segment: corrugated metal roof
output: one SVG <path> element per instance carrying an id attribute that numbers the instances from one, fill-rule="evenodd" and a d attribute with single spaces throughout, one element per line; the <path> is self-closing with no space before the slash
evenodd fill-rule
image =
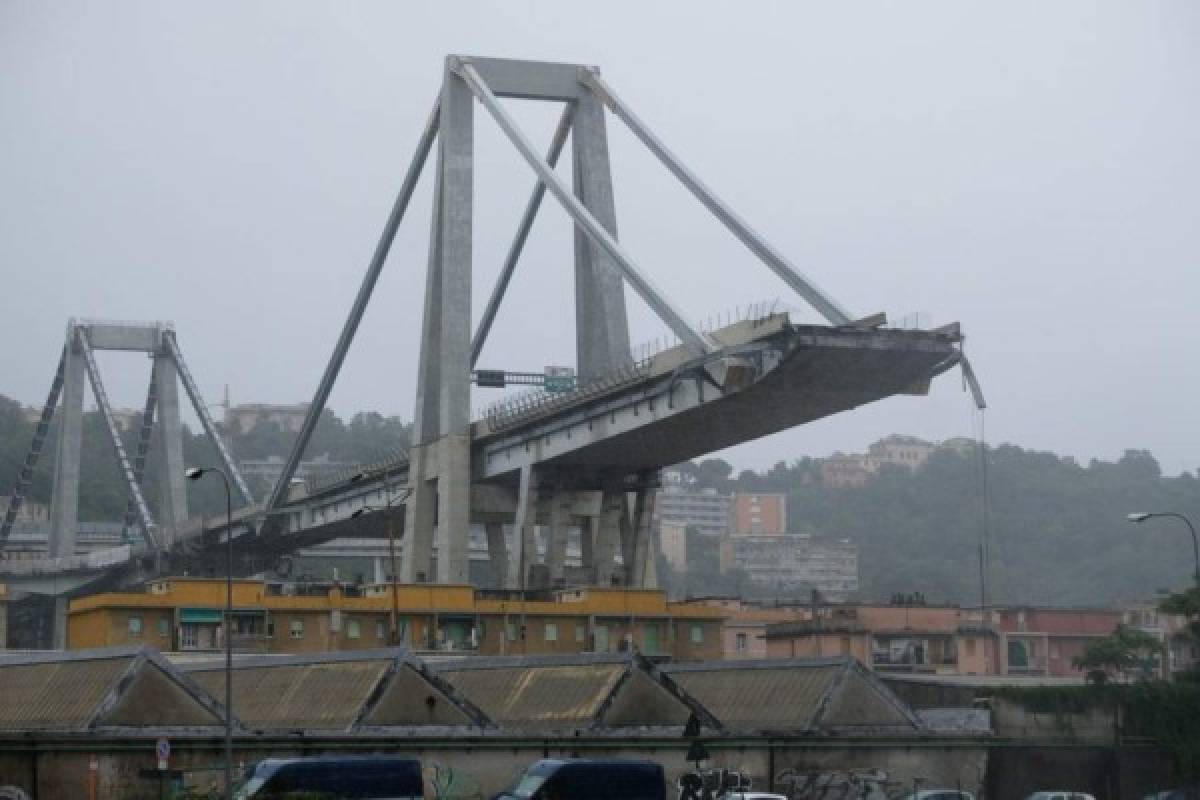
<path id="1" fill-rule="evenodd" d="M 116 687 L 119 679 L 133 663 L 135 656 L 131 654 L 120 657 L 111 657 L 92 660 L 69 660 L 35 663 L 0 663 L 0 729 L 7 730 L 84 730 L 97 713 L 101 704 Z"/>
<path id="2" fill-rule="evenodd" d="M 483 668 L 439 669 L 438 674 L 449 682 L 492 720 L 502 725 L 525 726 L 563 726 L 591 724 L 602 706 L 628 667 L 626 663 L 604 663 L 560 664 L 534 664 Z"/>
<path id="3" fill-rule="evenodd" d="M 738 668 L 735 662 L 729 662 L 731 668 L 694 670 L 665 668 L 665 672 L 680 686 L 705 707 L 728 728 L 736 730 L 761 729 L 811 729 L 817 711 L 844 667 L 837 664 L 820 663 L 815 666 L 780 666 L 768 668 Z"/>
<path id="4" fill-rule="evenodd" d="M 903 702 L 893 694 L 879 678 L 850 656 L 819 659 L 712 662 L 700 664 L 663 665 L 662 670 L 728 728 L 734 730 L 764 730 L 829 731 L 851 729 L 859 733 L 871 730 L 916 731 L 922 728 L 921 722 Z"/>
<path id="5" fill-rule="evenodd" d="M 376 659 L 360 661 L 333 661 L 299 664 L 276 664 L 235 669 L 233 683 L 233 705 L 240 720 L 248 728 L 266 730 L 320 729 L 337 730 L 349 728 L 358 717 L 391 664 L 391 660 Z M 190 677 L 215 698 L 224 698 L 225 678 L 223 669 L 193 671 Z"/>

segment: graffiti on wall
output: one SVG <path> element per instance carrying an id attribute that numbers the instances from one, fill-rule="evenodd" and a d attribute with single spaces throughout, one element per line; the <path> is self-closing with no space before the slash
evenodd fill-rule
<path id="1" fill-rule="evenodd" d="M 886 800 L 900 788 L 900 783 L 889 780 L 888 772 L 879 768 L 871 768 L 847 770 L 809 770 L 788 768 L 782 771 L 775 778 L 776 790 L 791 800 Z"/>
<path id="2" fill-rule="evenodd" d="M 714 800 L 724 794 L 732 792 L 745 792 L 751 789 L 751 780 L 749 776 L 739 771 L 720 768 L 683 773 L 677 781 L 678 800 Z"/>

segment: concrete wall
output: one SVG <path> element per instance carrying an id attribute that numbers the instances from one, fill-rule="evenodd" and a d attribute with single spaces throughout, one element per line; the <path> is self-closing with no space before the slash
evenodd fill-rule
<path id="1" fill-rule="evenodd" d="M 820 634 L 807 634 L 802 636 L 773 638 L 767 641 L 767 658 L 802 658 L 834 656 L 848 654 L 853 656 L 869 668 L 872 663 L 872 653 L 871 638 L 869 634 L 860 632 L 841 632 L 834 631 Z"/>
<path id="2" fill-rule="evenodd" d="M 1001 738 L 1049 741 L 1057 739 L 1100 744 L 1108 744 L 1115 740 L 1116 730 L 1113 712 L 1109 709 L 1091 709 L 1083 713 L 1044 713 L 1028 711 L 1022 706 L 1001 697 L 993 697 L 992 702 L 992 718 L 995 734 Z"/>
<path id="3" fill-rule="evenodd" d="M 726 745 L 706 741 L 713 768 L 735 770 L 749 777 L 755 790 L 773 789 L 803 800 L 806 795 L 793 789 L 814 775 L 834 782 L 851 771 L 870 771 L 880 777 L 882 789 L 888 797 L 910 788 L 915 777 L 922 787 L 962 787 L 983 800 L 1018 800 L 1039 789 L 1063 789 L 1089 792 L 1100 800 L 1139 797 L 1177 784 L 1168 756 L 1157 750 L 1095 747 L 1034 747 L 955 745 L 945 742 L 861 745 L 823 741 L 805 743 L 750 739 Z M 543 757 L 618 757 L 647 759 L 663 764 L 668 777 L 668 797 L 676 797 L 676 781 L 695 767 L 684 760 L 686 741 L 597 740 L 549 737 L 544 739 L 454 743 L 393 739 L 358 744 L 272 740 L 238 743 L 234 761 L 246 765 L 267 757 L 360 753 L 387 753 L 420 757 L 430 779 L 452 780 L 458 797 L 487 797 L 510 784 L 529 764 Z M 154 738 L 40 743 L 36 758 L 30 741 L 0 741 L 0 785 L 15 785 L 44 800 L 88 796 L 89 762 L 95 756 L 97 798 L 159 798 L 158 780 L 138 773 L 155 769 Z M 186 740 L 172 739 L 171 770 L 183 770 L 183 781 L 191 788 L 209 787 L 219 776 L 220 739 Z"/>
<path id="4" fill-rule="evenodd" d="M 1052 789 L 1077 791 L 1091 794 L 1099 800 L 1116 800 L 1142 797 L 1148 794 L 1179 786 L 1181 781 L 1174 776 L 1170 758 L 1164 752 L 1148 749 L 1117 750 L 1098 748 L 1009 747 L 996 749 L 991 753 L 986 784 L 987 798 L 1023 798 L 1035 791 Z"/>
<path id="5" fill-rule="evenodd" d="M 430 779 L 453 780 L 461 797 L 486 797 L 507 787 L 529 765 L 543 757 L 645 758 L 665 766 L 669 797 L 675 797 L 678 779 L 695 768 L 686 759 L 686 740 L 595 740 L 551 737 L 524 741 L 441 743 L 397 739 L 350 745 L 310 741 L 305 743 L 265 740 L 235 747 L 235 762 L 246 765 L 267 757 L 362 753 L 388 753 L 420 757 Z M 707 742 L 712 768 L 734 770 L 750 778 L 756 790 L 785 789 L 800 776 L 815 774 L 838 775 L 854 770 L 875 770 L 886 777 L 886 786 L 895 791 L 911 784 L 913 777 L 925 779 L 922 785 L 958 786 L 979 793 L 987 773 L 987 751 L 979 747 L 938 746 L 926 747 L 881 746 L 869 747 L 830 743 L 799 745 L 749 739 L 731 745 Z M 0 785 L 18 785 L 37 799 L 88 797 L 90 760 L 96 758 L 96 797 L 159 798 L 159 786 L 156 777 L 140 773 L 156 768 L 153 738 L 107 742 L 90 739 L 83 747 L 45 742 L 36 757 L 27 744 L 0 743 Z M 182 780 L 190 788 L 205 788 L 219 779 L 220 739 L 190 740 L 175 739 L 172 743 L 171 769 L 183 771 Z"/>

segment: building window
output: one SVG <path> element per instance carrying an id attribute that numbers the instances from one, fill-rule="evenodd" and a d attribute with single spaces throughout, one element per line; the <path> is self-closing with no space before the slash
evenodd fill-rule
<path id="1" fill-rule="evenodd" d="M 546 623 L 544 630 L 544 641 L 549 642 L 557 642 L 558 638 L 558 631 L 556 623 Z"/>
<path id="2" fill-rule="evenodd" d="M 513 623 L 506 623 L 506 637 L 509 642 L 515 642 L 517 639 L 517 626 Z"/>
<path id="3" fill-rule="evenodd" d="M 747 650 L 748 646 L 747 635 L 744 633 L 737 633 L 735 637 L 735 649 L 739 652 L 743 652 Z"/>
<path id="4" fill-rule="evenodd" d="M 157 622 L 157 632 L 160 637 L 168 637 L 170 633 L 170 622 L 165 618 L 159 618 Z"/>
<path id="5" fill-rule="evenodd" d="M 841 654 L 849 654 L 851 651 L 851 640 L 849 636 L 842 636 L 840 642 L 840 650 Z"/>
<path id="6" fill-rule="evenodd" d="M 304 624 L 302 620 L 292 620 L 289 627 L 290 637 L 294 639 L 302 639 L 304 635 Z"/>
<path id="7" fill-rule="evenodd" d="M 130 616 L 128 619 L 128 630 L 130 635 L 136 637 L 141 637 L 143 630 L 143 619 L 139 616 Z"/>
<path id="8" fill-rule="evenodd" d="M 385 624 L 381 621 L 377 621 L 376 626 L 376 638 L 381 639 L 385 638 L 386 630 Z"/>
<path id="9" fill-rule="evenodd" d="M 575 625 L 575 640 L 578 644 L 586 641 L 586 627 L 582 625 Z"/>
<path id="10" fill-rule="evenodd" d="M 198 626 L 193 624 L 183 624 L 181 627 L 181 641 L 180 645 L 182 649 L 192 649 L 198 647 Z"/>
<path id="11" fill-rule="evenodd" d="M 976 653 L 976 640 L 973 638 L 967 638 L 965 644 L 966 653 L 967 657 L 975 657 Z"/>
<path id="12" fill-rule="evenodd" d="M 359 639 L 361 636 L 361 628 L 359 620 L 348 620 L 346 626 L 347 638 L 352 639 Z"/>
<path id="13" fill-rule="evenodd" d="M 690 641 L 695 644 L 703 643 L 704 639 L 704 631 L 702 626 L 694 623 L 690 628 Z"/>
<path id="14" fill-rule="evenodd" d="M 275 624 L 273 620 L 268 620 L 266 624 L 266 634 L 267 638 L 273 638 L 275 634 Z"/>

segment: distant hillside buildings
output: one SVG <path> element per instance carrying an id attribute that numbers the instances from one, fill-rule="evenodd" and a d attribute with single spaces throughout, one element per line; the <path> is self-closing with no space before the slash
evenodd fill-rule
<path id="1" fill-rule="evenodd" d="M 689 486 L 680 470 L 664 472 L 664 488 L 658 495 L 655 514 L 662 553 L 674 570 L 685 571 L 688 563 L 688 530 L 719 541 L 720 571 L 741 570 L 756 587 L 784 590 L 814 589 L 831 602 L 843 600 L 858 590 L 857 546 L 847 539 L 815 537 L 788 529 L 787 495 L 769 492 L 724 494 L 712 488 L 697 489 Z M 865 454 L 835 454 L 818 462 L 821 486 L 835 490 L 862 487 L 885 466 L 918 469 L 936 449 L 972 450 L 976 444 L 968 439 L 953 439 L 937 444 L 912 436 L 893 434 L 870 445 Z"/>
<path id="2" fill-rule="evenodd" d="M 788 532 L 785 495 L 778 493 L 744 493 L 722 494 L 713 489 L 691 490 L 675 476 L 669 476 L 655 502 L 661 551 L 672 568 L 680 572 L 688 570 L 688 532 L 717 541 L 720 570 L 726 572 L 736 569 L 744 572 L 751 583 L 758 587 L 790 590 L 800 587 L 817 590 L 824 597 L 834 600 L 844 599 L 858 588 L 857 550 L 849 540 L 827 540 Z"/>
<path id="3" fill-rule="evenodd" d="M 298 433 L 308 412 L 309 403 L 279 404 L 250 403 L 236 406 L 226 406 L 224 419 L 225 431 L 235 435 L 242 435 L 248 433 L 258 424 L 266 422 L 277 424 L 284 432 Z"/>
<path id="4" fill-rule="evenodd" d="M 866 454 L 848 454 L 836 453 L 821 462 L 822 485 L 826 488 L 861 488 L 884 465 L 902 466 L 912 469 L 919 468 L 938 446 L 915 437 L 895 434 L 871 444 Z"/>

